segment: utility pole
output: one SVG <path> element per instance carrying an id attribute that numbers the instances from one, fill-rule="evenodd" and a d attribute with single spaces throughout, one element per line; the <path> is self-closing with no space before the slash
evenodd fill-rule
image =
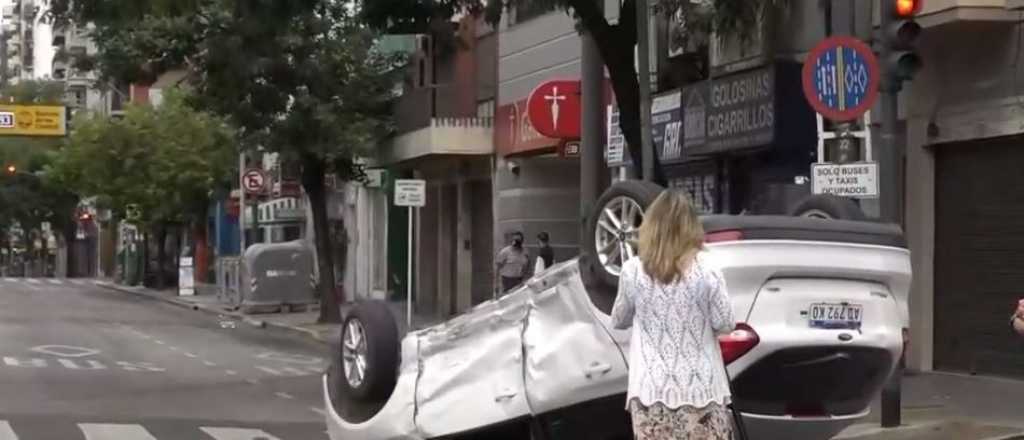
<path id="1" fill-rule="evenodd" d="M 638 77 L 639 82 L 640 120 L 643 180 L 650 182 L 655 181 L 655 152 L 652 147 L 651 117 L 650 44 L 650 10 L 648 0 L 635 0 L 636 5 L 637 51 Z"/>
<path id="2" fill-rule="evenodd" d="M 585 225 L 600 194 L 601 171 L 603 167 L 603 161 L 605 140 L 604 101 L 604 65 L 594 37 L 589 33 L 584 33 L 582 40 L 581 63 L 581 130 L 580 175 L 581 218 L 585 224 L 581 229 L 580 243 L 585 244 L 594 239 Z M 596 1 L 597 7 L 603 11 L 603 1 Z M 590 258 L 587 263 L 592 263 L 594 259 Z M 589 248 L 584 245 L 583 249 Z"/>
<path id="3" fill-rule="evenodd" d="M 902 178 L 903 148 L 897 141 L 898 109 L 898 96 L 903 82 L 912 78 L 922 65 L 920 58 L 914 51 L 914 44 L 921 31 L 921 26 L 914 21 L 914 16 L 920 9 L 922 0 L 883 0 L 880 13 L 883 42 L 880 49 L 883 68 L 882 88 L 880 92 L 881 108 L 879 155 L 880 210 L 883 221 L 898 224 L 903 224 Z M 901 425 L 901 383 L 905 360 L 901 357 L 894 373 L 882 390 L 881 426 L 886 428 L 897 427 Z"/>

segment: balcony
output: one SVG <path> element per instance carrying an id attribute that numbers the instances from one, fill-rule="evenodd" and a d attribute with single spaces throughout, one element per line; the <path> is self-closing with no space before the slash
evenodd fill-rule
<path id="1" fill-rule="evenodd" d="M 392 164 L 433 155 L 493 155 L 493 118 L 459 117 L 441 117 L 439 118 L 428 118 L 428 124 L 421 128 L 400 134 L 381 149 L 380 160 L 382 165 Z"/>
<path id="2" fill-rule="evenodd" d="M 66 31 L 62 28 L 54 28 L 52 32 L 52 46 L 59 48 L 63 48 L 67 40 L 66 35 L 67 37 Z"/>

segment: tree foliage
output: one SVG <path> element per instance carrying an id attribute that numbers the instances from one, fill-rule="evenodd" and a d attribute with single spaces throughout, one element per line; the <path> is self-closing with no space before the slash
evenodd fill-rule
<path id="1" fill-rule="evenodd" d="M 102 203 L 121 216 L 129 205 L 137 205 L 141 215 L 140 223 L 147 227 L 162 223 L 180 223 L 204 220 L 212 189 L 230 187 L 236 150 L 232 131 L 222 119 L 206 112 L 199 112 L 188 106 L 182 93 L 170 91 L 160 106 L 134 105 L 128 107 L 123 118 L 111 118 L 95 113 L 80 114 L 75 121 L 75 129 L 49 171 L 54 180 L 85 195 L 98 197 Z"/>
<path id="2" fill-rule="evenodd" d="M 356 159 L 391 131 L 390 116 L 397 68 L 402 60 L 373 50 L 378 35 L 357 18 L 354 2 L 335 0 L 205 0 L 136 2 L 132 0 L 53 0 L 50 17 L 56 23 L 93 23 L 98 52 L 93 64 L 103 76 L 124 83 L 148 79 L 171 66 L 186 66 L 191 72 L 191 85 L 195 92 L 192 105 L 225 116 L 230 123 L 239 128 L 239 141 L 247 148 L 279 152 L 284 159 L 301 161 L 303 172 L 302 183 L 311 203 L 318 255 L 322 304 L 320 320 L 333 321 L 341 319 L 335 302 L 333 258 L 327 222 L 324 173 L 334 173 L 345 179 L 360 175 Z"/>

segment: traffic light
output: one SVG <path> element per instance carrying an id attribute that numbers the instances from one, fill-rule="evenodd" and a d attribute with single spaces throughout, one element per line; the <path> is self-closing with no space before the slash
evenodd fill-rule
<path id="1" fill-rule="evenodd" d="M 17 172 L 17 168 L 14 164 L 10 164 L 5 167 L 7 174 L 12 175 L 16 174 Z"/>
<path id="2" fill-rule="evenodd" d="M 914 19 L 915 14 L 921 9 L 923 0 L 882 0 L 889 3 L 889 11 L 882 11 L 887 14 L 888 20 L 884 27 L 884 42 L 888 50 L 888 55 L 884 61 L 885 72 L 897 88 L 900 82 L 911 79 L 922 68 L 922 62 L 914 47 L 916 41 L 921 32 L 921 27 Z"/>

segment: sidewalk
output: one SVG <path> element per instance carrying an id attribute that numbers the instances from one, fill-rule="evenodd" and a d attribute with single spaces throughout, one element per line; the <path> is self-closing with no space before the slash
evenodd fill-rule
<path id="1" fill-rule="evenodd" d="M 195 296 L 178 296 L 176 288 L 157 290 L 139 286 L 123 286 L 108 280 L 97 284 L 103 287 L 122 292 L 131 293 L 178 306 L 224 317 L 229 321 L 241 321 L 252 326 L 305 336 L 330 346 L 337 346 L 340 336 L 341 324 L 323 324 L 317 323 L 319 315 L 319 305 L 313 305 L 305 312 L 286 313 L 245 314 L 235 310 L 230 310 L 216 298 L 216 286 L 209 284 L 197 284 Z M 405 334 L 405 302 L 391 302 L 393 313 L 398 317 L 400 334 Z M 413 316 L 413 328 L 422 328 L 435 323 L 431 319 L 420 316 Z M 343 318 L 353 304 L 349 303 L 340 306 Z"/>
<path id="2" fill-rule="evenodd" d="M 878 400 L 872 404 L 872 413 L 865 422 L 852 426 L 837 436 L 835 440 L 934 440 L 1015 439 L 1024 440 L 1024 381 L 991 377 L 975 376 L 947 373 L 921 373 L 905 376 L 902 385 L 902 427 L 891 429 L 882 429 L 879 422 L 880 406 Z"/>

